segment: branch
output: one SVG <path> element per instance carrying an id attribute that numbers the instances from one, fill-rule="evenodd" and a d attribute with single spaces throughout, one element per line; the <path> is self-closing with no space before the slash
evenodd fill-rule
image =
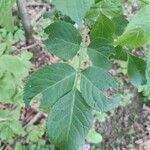
<path id="1" fill-rule="evenodd" d="M 40 44 L 37 42 L 35 43 L 34 43 L 25 47 L 22 47 L 21 49 L 22 51 L 25 50 L 31 49 L 36 47 L 36 46 Z"/>
<path id="2" fill-rule="evenodd" d="M 26 6 L 27 4 L 26 5 L 26 0 L 17 0 L 17 5 L 19 13 L 19 15 L 22 21 L 23 27 L 24 29 L 27 42 L 31 40 L 32 38 L 32 30 L 33 32 L 32 28 L 28 14 Z"/>

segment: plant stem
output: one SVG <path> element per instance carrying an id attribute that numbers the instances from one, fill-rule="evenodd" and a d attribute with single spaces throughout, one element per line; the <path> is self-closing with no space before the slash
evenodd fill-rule
<path id="1" fill-rule="evenodd" d="M 74 82 L 73 90 L 76 90 L 76 87 L 77 87 L 78 81 L 79 80 L 79 75 L 80 75 L 80 65 L 82 64 L 80 63 L 80 58 L 79 57 L 78 68 L 77 68 L 77 73 L 76 73 L 75 82 Z M 79 56 L 80 57 L 80 56 Z"/>
<path id="2" fill-rule="evenodd" d="M 26 0 L 17 0 L 17 5 L 19 13 L 19 15 L 22 21 L 23 27 L 24 29 L 27 42 L 28 43 L 32 38 L 32 28 L 28 14 L 26 6 Z"/>

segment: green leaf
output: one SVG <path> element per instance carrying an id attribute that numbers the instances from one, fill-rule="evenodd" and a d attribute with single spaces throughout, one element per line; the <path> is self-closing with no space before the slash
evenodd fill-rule
<path id="1" fill-rule="evenodd" d="M 101 5 L 102 12 L 107 16 L 114 17 L 119 15 L 123 13 L 122 5 L 122 1 L 120 0 L 102 0 Z"/>
<path id="2" fill-rule="evenodd" d="M 58 100 L 50 111 L 49 113 L 48 122 L 47 129 L 48 127 L 48 132 L 50 140 L 62 150 L 79 150 L 84 143 L 84 139 L 92 125 L 92 113 L 90 107 L 86 104 L 79 91 L 75 90 L 73 90 L 68 93 L 62 97 Z"/>
<path id="3" fill-rule="evenodd" d="M 4 73 L 3 73 L 1 78 L 0 79 L 0 102 L 6 103 L 7 102 L 11 102 L 9 101 L 13 99 L 12 98 L 16 93 L 16 86 L 17 86 L 13 76 L 11 73 L 7 72 L 6 72 Z"/>
<path id="4" fill-rule="evenodd" d="M 85 17 L 85 24 L 87 24 L 90 28 L 92 26 L 99 16 L 99 14 L 102 12 L 97 8 L 93 7 L 89 10 L 91 11 L 88 11 Z"/>
<path id="5" fill-rule="evenodd" d="M 95 3 L 97 3 L 103 0 L 95 0 Z"/>
<path id="6" fill-rule="evenodd" d="M 5 28 L 9 31 L 13 31 L 14 23 L 12 15 L 12 8 L 14 4 L 15 0 L 1 0 L 0 3 L 0 26 L 6 27 Z"/>
<path id="7" fill-rule="evenodd" d="M 1 43 L 0 46 L 0 56 L 4 53 L 7 47 L 6 43 Z"/>
<path id="8" fill-rule="evenodd" d="M 116 43 L 118 45 L 124 46 L 128 46 L 130 48 L 139 47 L 145 44 L 148 39 L 147 35 L 146 37 L 144 32 L 143 29 L 139 28 L 135 28 L 137 29 L 133 29 L 123 33 L 123 35 L 119 37 L 119 38 Z"/>
<path id="9" fill-rule="evenodd" d="M 131 55 L 129 56 L 128 65 L 128 73 L 129 79 L 133 85 L 137 86 L 142 85 L 146 83 L 146 79 L 145 75 L 146 65 L 145 61 L 135 56 Z"/>
<path id="10" fill-rule="evenodd" d="M 128 25 L 125 31 L 122 36 L 120 36 L 117 42 L 117 44 L 122 45 L 128 46 L 133 48 L 134 47 L 139 47 L 145 45 L 143 44 L 147 44 L 150 43 L 150 29 L 149 31 L 150 27 L 150 5 L 146 6 L 140 9 L 138 13 L 134 16 Z"/>
<path id="11" fill-rule="evenodd" d="M 74 26 L 68 23 L 61 21 L 57 21 L 59 22 L 55 22 L 46 28 L 45 32 L 48 34 L 48 38 L 44 43 L 48 49 L 49 52 L 63 59 L 67 60 L 71 59 L 76 55 L 80 48 L 80 46 L 82 39 L 80 34 Z"/>
<path id="12" fill-rule="evenodd" d="M 124 15 L 119 15 L 121 16 L 114 17 L 112 20 L 114 24 L 115 28 L 115 34 L 118 36 L 120 36 L 124 31 L 126 27 L 129 22 L 128 21 Z"/>
<path id="13" fill-rule="evenodd" d="M 102 112 L 95 111 L 94 114 L 97 121 L 98 119 L 98 122 L 103 123 L 109 118 L 109 114 Z"/>
<path id="14" fill-rule="evenodd" d="M 35 143 L 39 142 L 39 138 L 40 140 L 44 134 L 45 130 L 45 127 L 44 129 L 42 125 L 37 125 L 39 126 L 28 126 L 26 130 L 27 134 L 26 142 L 27 140 L 27 142 L 31 142 Z"/>
<path id="15" fill-rule="evenodd" d="M 102 138 L 101 134 L 97 133 L 94 129 L 91 129 L 88 134 L 86 138 L 86 140 L 90 143 L 94 144 L 98 144 L 98 143 L 102 142 Z"/>
<path id="16" fill-rule="evenodd" d="M 15 150 L 25 150 L 22 144 L 18 143 L 16 143 L 15 146 Z"/>
<path id="17" fill-rule="evenodd" d="M 82 95 L 85 100 L 89 106 L 90 106 L 94 109 L 99 111 L 106 112 L 118 106 L 119 104 L 119 97 L 117 96 L 108 96 L 107 91 L 111 88 L 113 88 L 115 90 L 117 89 L 118 85 L 116 81 L 108 74 L 106 70 L 96 67 L 91 67 L 82 72 L 81 79 L 80 87 Z"/>
<path id="18" fill-rule="evenodd" d="M 24 129 L 23 129 L 19 120 L 20 116 L 20 109 L 18 106 L 16 109 L 9 111 L 11 110 L 2 110 L 1 108 L 0 113 L 0 138 L 2 141 L 6 141 L 11 144 L 13 144 L 15 135 L 23 136 L 24 134 Z"/>
<path id="19" fill-rule="evenodd" d="M 15 101 L 15 103 L 17 99 L 15 99 L 18 94 L 18 92 L 21 90 L 18 88 L 18 84 L 20 88 L 22 81 L 22 79 L 26 77 L 27 76 L 32 65 L 31 64 L 29 60 L 31 57 L 31 53 L 27 52 L 26 52 L 18 56 L 4 55 L 0 56 L 0 102 L 7 103 L 11 103 Z M 30 57 L 26 58 L 25 55 L 29 55 L 30 53 Z"/>
<path id="20" fill-rule="evenodd" d="M 105 69 L 109 69 L 111 67 L 111 63 L 109 59 L 109 57 L 114 48 L 111 44 L 110 42 L 103 38 L 100 38 L 93 40 L 90 44 L 87 50 L 88 56 L 89 54 L 90 59 L 92 62 L 94 66 L 98 66 Z"/>
<path id="21" fill-rule="evenodd" d="M 15 146 L 15 150 L 25 150 L 23 145 L 20 143 L 16 143 Z"/>
<path id="22" fill-rule="evenodd" d="M 0 57 L 0 69 L 3 70 L 7 71 L 19 77 L 23 76 L 21 77 L 23 77 L 27 75 L 28 75 L 28 69 L 32 66 L 30 62 L 23 58 L 16 56 L 7 55 L 3 55 L 1 56 Z"/>
<path id="23" fill-rule="evenodd" d="M 49 110 L 48 123 L 47 127 L 50 140 L 55 145 L 63 150 L 78 150 L 84 142 L 85 137 L 89 130 L 91 126 L 92 122 L 92 111 L 90 107 L 86 104 L 80 93 L 76 88 L 77 81 L 76 74 L 75 70 L 70 66 L 63 63 L 57 64 L 49 65 L 41 69 L 32 75 L 29 79 L 25 87 L 24 94 L 24 100 L 27 105 L 29 104 L 32 98 L 41 93 L 43 95 L 43 99 L 41 103 L 41 107 Z"/>
<path id="24" fill-rule="evenodd" d="M 32 74 L 32 75 L 28 80 L 25 87 L 24 92 L 24 103 L 25 101 L 26 105 L 29 105 L 30 102 L 36 95 L 41 94 L 43 95 L 43 99 L 41 103 L 41 107 L 43 108 L 47 108 L 52 107 L 52 106 L 57 100 L 59 98 L 71 90 L 73 87 L 76 74 L 75 70 L 70 66 L 66 64 L 60 63 L 61 64 L 57 64 L 49 65 L 43 68 Z"/>
<path id="25" fill-rule="evenodd" d="M 150 4 L 150 0 L 140 0 L 141 5 L 144 6 Z"/>
<path id="26" fill-rule="evenodd" d="M 82 22 L 84 17 L 86 13 L 94 3 L 94 0 L 62 0 L 64 1 L 56 0 L 52 0 L 52 2 L 58 10 L 60 10 L 63 14 L 68 16 L 77 23 L 77 24 L 82 25 Z"/>
<path id="27" fill-rule="evenodd" d="M 119 0 L 99 0 L 95 2 L 96 4 L 91 7 L 91 8 L 86 14 L 85 18 L 85 22 L 87 22 L 89 26 L 89 23 L 92 24 L 96 21 L 101 13 L 108 17 L 109 18 L 117 17 L 123 14 L 122 7 L 122 2 Z"/>
<path id="28" fill-rule="evenodd" d="M 100 15 L 95 23 L 92 28 L 91 33 L 90 31 L 90 36 L 91 40 L 93 40 L 100 37 L 107 39 L 111 41 L 112 41 L 112 37 L 114 32 L 115 31 L 113 22 L 109 18 L 102 14 L 100 14 Z"/>
<path id="29" fill-rule="evenodd" d="M 116 46 L 118 47 L 115 47 L 113 54 L 112 53 L 111 58 L 124 61 L 127 61 L 127 57 L 128 59 L 127 55 L 128 57 L 126 50 L 125 52 L 125 48 L 124 50 L 121 46 Z"/>

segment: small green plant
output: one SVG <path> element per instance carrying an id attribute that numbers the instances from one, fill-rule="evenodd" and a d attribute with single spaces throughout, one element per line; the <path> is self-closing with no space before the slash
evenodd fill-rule
<path id="1" fill-rule="evenodd" d="M 21 89 L 20 87 L 23 86 L 22 82 L 25 77 L 29 75 L 29 71 L 32 65 L 29 60 L 31 59 L 32 55 L 30 52 L 20 52 L 20 55 L 16 55 L 12 54 L 18 49 L 13 45 L 16 43 L 21 40 L 24 40 L 24 32 L 18 27 L 14 27 L 14 32 L 9 32 L 5 29 L 4 28 L 0 28 L 0 102 L 9 103 L 14 103 L 18 101 L 20 99 L 21 95 Z"/>
<path id="2" fill-rule="evenodd" d="M 14 25 L 14 21 L 12 15 L 12 8 L 15 2 L 15 0 L 1 0 L 0 3 L 0 26 L 4 27 L 9 31 L 13 31 Z"/>
<path id="3" fill-rule="evenodd" d="M 20 120 L 20 114 L 22 103 L 22 99 L 23 99 L 22 95 L 23 87 L 23 81 L 25 77 L 29 75 L 29 71 L 32 65 L 30 61 L 32 54 L 28 52 L 20 52 L 20 55 L 14 55 L 14 54 L 17 49 L 13 44 L 17 42 L 22 39 L 23 39 L 23 35 L 22 30 L 15 27 L 14 33 L 8 32 L 4 29 L 0 29 L 0 104 L 4 106 L 5 109 L 5 105 L 12 105 L 15 107 L 14 108 L 6 110 L 4 109 L 0 110 L 0 141 L 4 142 L 5 143 L 13 144 L 14 143 L 14 139 L 15 135 L 22 136 L 25 134 L 24 130 L 21 125 Z"/>
<path id="4" fill-rule="evenodd" d="M 17 109 L 11 110 L 0 110 L 0 140 L 7 143 L 12 144 L 13 144 L 14 140 L 14 138 L 16 135 L 23 136 L 25 133 L 23 129 L 19 120 L 20 116 L 20 107 L 15 108 Z"/>

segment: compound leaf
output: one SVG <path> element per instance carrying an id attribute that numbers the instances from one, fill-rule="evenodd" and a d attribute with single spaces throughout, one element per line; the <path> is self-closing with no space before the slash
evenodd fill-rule
<path id="1" fill-rule="evenodd" d="M 44 43 L 48 49 L 49 52 L 63 59 L 67 60 L 71 59 L 76 55 L 80 48 L 80 46 L 82 39 L 80 34 L 74 26 L 68 23 L 61 21 L 57 21 L 59 22 L 55 22 L 46 28 L 45 32 L 48 34 L 48 38 Z"/>
<path id="2" fill-rule="evenodd" d="M 48 108 L 52 106 L 57 100 L 59 98 L 71 90 L 74 84 L 74 82 L 76 74 L 75 70 L 70 66 L 66 64 L 62 63 L 58 64 L 49 65 L 39 70 L 31 75 L 31 76 L 27 82 L 24 91 L 24 100 L 27 106 L 30 102 L 36 95 L 41 94 L 43 95 L 43 99 L 41 103 L 41 107 L 46 108 Z"/>
<path id="3" fill-rule="evenodd" d="M 106 70 L 96 67 L 91 67 L 83 71 L 83 72 L 81 76 L 81 82 L 80 87 L 82 95 L 85 100 L 88 104 L 90 106 L 94 109 L 102 112 L 106 112 L 118 106 L 119 104 L 119 98 L 118 96 L 114 97 L 116 96 L 109 97 L 108 93 L 107 93 L 110 88 L 113 88 L 115 91 L 118 85 L 116 81 L 108 74 Z"/>
<path id="4" fill-rule="evenodd" d="M 47 126 L 48 130 L 49 137 L 52 142 L 53 143 L 63 150 L 79 150 L 84 143 L 84 139 L 92 125 L 92 115 L 91 108 L 86 104 L 79 91 L 75 90 L 73 90 L 68 93 L 59 99 L 52 108 L 49 113 L 48 122 Z"/>

